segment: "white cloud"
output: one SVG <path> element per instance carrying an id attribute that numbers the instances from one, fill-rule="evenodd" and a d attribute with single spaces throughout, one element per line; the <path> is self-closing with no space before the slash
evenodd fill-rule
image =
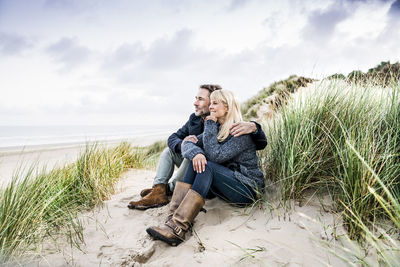
<path id="1" fill-rule="evenodd" d="M 193 111 L 192 102 L 198 86 L 203 83 L 218 83 L 236 93 L 239 99 L 245 100 L 273 81 L 283 79 L 292 74 L 318 77 L 338 72 L 346 73 L 354 69 L 366 70 L 384 60 L 400 61 L 399 1 L 281 1 L 277 2 L 253 0 L 199 1 L 186 1 L 176 0 L 172 2 L 156 1 L 70 1 L 59 0 L 55 1 L 42 1 L 42 5 L 28 1 L 2 1 L 0 33 L 0 52 L 3 56 L 0 66 L 1 118 L 3 123 L 96 123 L 137 122 L 162 123 L 183 120 Z"/>
<path id="2" fill-rule="evenodd" d="M 91 53 L 90 49 L 84 46 L 78 44 L 77 38 L 63 38 L 47 47 L 46 52 L 53 57 L 55 61 L 63 66 L 63 70 L 70 70 L 75 67 L 84 63 L 88 60 Z"/>
<path id="3" fill-rule="evenodd" d="M 0 53 L 4 56 L 13 55 L 17 55 L 24 51 L 25 50 L 33 47 L 33 41 L 28 38 L 22 36 L 17 34 L 12 34 L 1 32 L 0 33 Z"/>
<path id="4" fill-rule="evenodd" d="M 377 2 L 372 2 L 369 4 L 362 3 L 358 3 L 351 8 L 351 16 L 347 19 L 339 24 L 337 28 L 338 32 L 337 33 L 336 38 L 339 42 L 344 39 L 348 42 L 358 43 L 360 39 L 367 40 L 375 40 L 384 29 L 386 24 L 386 20 L 388 8 L 390 7 L 390 3 L 383 3 L 379 1 Z"/>
<path id="5" fill-rule="evenodd" d="M 140 42 L 132 44 L 125 43 L 120 46 L 114 51 L 113 51 L 108 55 L 105 56 L 105 61 L 101 67 L 105 70 L 110 70 L 119 71 L 124 68 L 133 66 L 139 62 L 144 58 L 145 54 L 145 50 L 143 46 Z"/>
<path id="6" fill-rule="evenodd" d="M 324 43 L 325 41 L 329 41 L 333 36 L 335 32 L 337 24 L 349 17 L 351 11 L 344 7 L 341 2 L 334 2 L 328 9 L 324 10 L 318 10 L 314 11 L 309 15 L 308 22 L 303 31 L 304 37 L 308 39 L 314 39 L 312 40 Z"/>

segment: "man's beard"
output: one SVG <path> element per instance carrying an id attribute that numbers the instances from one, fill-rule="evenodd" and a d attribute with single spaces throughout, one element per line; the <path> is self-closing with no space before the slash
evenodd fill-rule
<path id="1" fill-rule="evenodd" d="M 200 116 L 204 118 L 209 115 L 210 115 L 210 111 L 209 110 L 207 111 L 198 111 L 196 114 L 196 116 Z"/>

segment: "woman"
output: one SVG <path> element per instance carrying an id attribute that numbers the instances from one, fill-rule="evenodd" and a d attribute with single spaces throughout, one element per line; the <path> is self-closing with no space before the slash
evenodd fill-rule
<path id="1" fill-rule="evenodd" d="M 146 230 L 150 235 L 171 245 L 175 246 L 184 241 L 185 234 L 191 226 L 195 218 L 204 205 L 204 200 L 210 192 L 233 204 L 251 204 L 256 198 L 257 192 L 261 192 L 264 187 L 264 177 L 258 166 L 258 159 L 256 153 L 256 148 L 249 135 L 244 135 L 237 137 L 229 136 L 229 129 L 234 123 L 242 120 L 238 102 L 235 99 L 232 92 L 225 90 L 217 90 L 210 95 L 210 115 L 205 118 L 204 133 L 198 136 L 196 144 L 190 141 L 185 141 L 181 148 L 183 156 L 191 160 L 182 182 L 177 182 L 171 201 L 167 219 L 164 227 L 151 227 Z"/>

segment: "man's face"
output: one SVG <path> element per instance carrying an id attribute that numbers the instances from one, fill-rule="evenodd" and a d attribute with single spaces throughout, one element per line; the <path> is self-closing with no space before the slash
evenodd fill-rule
<path id="1" fill-rule="evenodd" d="M 208 90 L 200 88 L 197 95 L 196 95 L 194 104 L 195 110 L 195 115 L 198 116 L 204 116 L 202 117 L 209 115 L 209 111 L 210 97 L 209 99 L 210 94 Z"/>

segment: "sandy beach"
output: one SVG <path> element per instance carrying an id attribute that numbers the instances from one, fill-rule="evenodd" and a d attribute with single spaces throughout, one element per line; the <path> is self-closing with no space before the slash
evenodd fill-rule
<path id="1" fill-rule="evenodd" d="M 139 190 L 152 184 L 154 171 L 132 169 L 125 173 L 118 186 L 118 193 L 105 202 L 103 206 L 80 216 L 85 229 L 84 233 L 85 243 L 80 250 L 75 248 L 71 249 L 66 242 L 61 239 L 57 241 L 57 245 L 53 242 L 46 243 L 44 253 L 39 261 L 31 266 L 189 266 L 314 266 L 347 266 L 342 261 L 330 254 L 323 244 L 327 243 L 333 246 L 336 242 L 332 234 L 335 230 L 337 234 L 343 231 L 336 221 L 336 215 L 323 211 L 317 199 L 313 199 L 301 208 L 297 205 L 287 214 L 282 209 L 274 210 L 267 207 L 241 208 L 234 207 L 217 198 L 205 201 L 207 213 L 200 213 L 195 222 L 194 232 L 187 235 L 187 241 L 176 247 L 171 247 L 148 236 L 145 229 L 150 226 L 163 224 L 168 206 L 144 211 L 131 210 L 126 207 L 129 200 L 139 198 Z"/>
<path id="2" fill-rule="evenodd" d="M 271 204 L 256 205 L 251 208 L 236 208 L 217 198 L 206 201 L 205 208 L 208 213 L 200 213 L 196 219 L 193 233 L 187 234 L 187 241 L 177 247 L 171 247 L 159 241 L 154 241 L 145 231 L 147 227 L 163 224 L 168 206 L 144 211 L 127 209 L 127 205 L 130 200 L 140 198 L 139 193 L 141 189 L 151 186 L 155 174 L 155 170 L 144 170 L 130 169 L 122 175 L 115 194 L 100 207 L 80 215 L 84 236 L 84 242 L 80 249 L 73 247 L 61 236 L 56 242 L 48 240 L 44 242 L 39 257 L 28 266 L 198 266 L 315 266 L 345 266 L 346 264 L 327 251 L 326 244 L 330 244 L 330 249 L 335 250 L 335 245 L 339 245 L 333 234 L 339 235 L 344 232 L 335 214 L 329 212 L 330 202 L 324 199 L 322 208 L 320 198 L 314 197 L 299 207 L 299 203 L 292 203 L 293 207 L 285 212 L 271 194 L 266 197 Z M 17 166 L 29 166 L 36 161 L 39 166 L 52 167 L 65 164 L 75 160 L 84 146 L 80 144 L 69 147 L 49 147 L 3 152 L 0 158 L 0 173 L 2 179 L 5 183 Z M 152 136 L 134 140 L 132 145 L 147 145 L 164 138 Z M 335 253 L 343 254 L 339 249 Z"/>
<path id="3" fill-rule="evenodd" d="M 400 266 L 400 0 L 282 1 L 242 0 L 208 1 L 50 0 L 0 0 L 0 267 L 189 266 L 255 266 L 280 267 L 349 266 L 353 267 Z M 197 174 L 175 175 L 192 183 L 196 193 L 176 190 L 171 214 L 168 218 L 170 189 L 156 169 L 170 177 L 181 157 L 189 158 Z M 175 248 L 153 237 L 175 244 L 179 242 L 166 231 L 147 228 L 164 225 L 168 225 L 178 237 L 187 230 L 185 240 Z M 212 192 L 236 203 L 245 202 L 243 197 L 260 198 L 247 207 L 237 207 L 217 197 L 206 199 Z M 142 190 L 152 188 L 154 182 L 158 185 L 145 200 L 139 202 Z M 158 207 L 146 210 L 128 209 L 132 208 Z M 165 144 L 170 135 L 169 149 Z"/>

